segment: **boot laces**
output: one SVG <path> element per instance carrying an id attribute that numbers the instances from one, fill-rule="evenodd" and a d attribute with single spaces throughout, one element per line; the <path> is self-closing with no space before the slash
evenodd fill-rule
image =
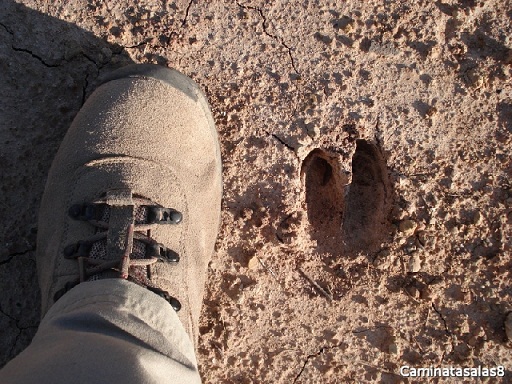
<path id="1" fill-rule="evenodd" d="M 62 289 L 56 292 L 54 299 L 56 301 L 72 288 L 82 282 L 96 280 L 104 278 L 122 278 L 144 287 L 164 298 L 178 312 L 181 307 L 181 303 L 167 292 L 156 286 L 151 280 L 151 267 L 159 262 L 170 263 L 179 263 L 179 255 L 151 237 L 151 230 L 159 225 L 175 225 L 180 223 L 182 219 L 182 214 L 176 210 L 159 206 L 144 198 L 132 197 L 130 191 L 128 201 L 134 203 L 124 206 L 118 202 L 112 204 L 107 197 L 88 203 L 76 204 L 70 207 L 68 214 L 75 220 L 86 221 L 96 228 L 95 234 L 85 239 L 69 245 L 64 248 L 64 257 L 68 259 L 76 259 L 78 263 L 79 276 L 76 280 L 66 283 Z M 115 211 L 120 205 L 125 211 L 116 215 Z M 112 231 L 112 216 L 116 216 L 113 221 L 116 228 Z M 127 191 L 122 191 L 121 196 L 125 199 Z M 124 243 L 121 238 L 114 239 L 113 234 L 124 238 Z M 122 213 L 131 212 L 128 217 Z M 112 244 L 118 244 L 117 250 Z M 113 258 L 110 253 L 116 254 Z"/>

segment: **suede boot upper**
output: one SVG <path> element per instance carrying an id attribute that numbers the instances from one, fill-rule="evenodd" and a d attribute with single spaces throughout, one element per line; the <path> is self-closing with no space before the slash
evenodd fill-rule
<path id="1" fill-rule="evenodd" d="M 176 71 L 149 65 L 124 68 L 96 90 L 88 99 L 76 117 L 65 137 L 50 170 L 39 216 L 37 259 L 39 279 L 42 293 L 42 310 L 43 316 L 53 303 L 55 294 L 78 276 L 78 260 L 63 257 L 66 247 L 97 235 L 98 228 L 86 221 L 73 219 L 68 210 L 73 206 L 101 200 L 111 207 L 107 218 L 111 223 L 108 232 L 107 252 L 115 253 L 125 245 L 130 221 L 135 219 L 141 201 L 149 201 L 158 206 L 181 212 L 182 218 L 178 224 L 153 226 L 150 232 L 151 238 L 179 255 L 178 263 L 158 262 L 151 265 L 151 282 L 180 301 L 183 307 L 178 313 L 193 341 L 197 343 L 198 321 L 203 295 L 207 265 L 213 249 L 219 225 L 222 188 L 220 152 L 216 130 L 206 99 L 193 81 Z M 129 249 L 141 246 L 135 237 Z"/>

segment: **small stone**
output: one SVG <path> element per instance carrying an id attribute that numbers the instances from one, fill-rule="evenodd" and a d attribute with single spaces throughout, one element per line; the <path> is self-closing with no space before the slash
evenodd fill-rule
<path id="1" fill-rule="evenodd" d="M 327 35 L 324 35 L 319 32 L 317 32 L 314 34 L 314 38 L 319 41 L 326 44 L 330 44 L 332 42 L 332 38 Z"/>
<path id="2" fill-rule="evenodd" d="M 319 137 L 320 133 L 320 129 L 314 122 L 310 122 L 305 125 L 307 133 L 310 137 L 314 139 Z"/>
<path id="3" fill-rule="evenodd" d="M 434 247 L 436 244 L 436 240 L 432 235 L 432 234 L 426 231 L 419 231 L 418 234 L 418 239 L 421 245 L 425 247 Z"/>
<path id="4" fill-rule="evenodd" d="M 285 244 L 291 244 L 297 236 L 297 230 L 301 215 L 299 214 L 293 214 L 284 219 L 279 225 L 276 232 L 276 235 L 279 240 L 280 241 Z"/>
<path id="5" fill-rule="evenodd" d="M 398 177 L 399 183 L 400 186 L 403 187 L 408 186 L 410 183 L 409 179 L 402 175 Z"/>
<path id="6" fill-rule="evenodd" d="M 389 345 L 388 348 L 390 354 L 398 354 L 398 346 L 395 344 L 397 343 L 393 343 Z"/>
<path id="7" fill-rule="evenodd" d="M 400 222 L 399 227 L 400 232 L 402 232 L 406 237 L 413 235 L 417 227 L 417 223 L 413 220 L 404 220 Z"/>
<path id="8" fill-rule="evenodd" d="M 258 258 L 255 256 L 251 258 L 248 263 L 248 267 L 250 270 L 254 270 L 258 269 L 258 268 L 260 264 Z"/>
<path id="9" fill-rule="evenodd" d="M 454 236 L 459 234 L 459 230 L 457 226 L 453 226 L 449 231 L 453 236 L 454 234 Z"/>
<path id="10" fill-rule="evenodd" d="M 378 256 L 374 259 L 373 264 L 375 267 L 379 267 L 384 266 L 385 262 L 385 259 L 379 256 Z"/>
<path id="11" fill-rule="evenodd" d="M 483 312 L 484 313 L 488 313 L 492 312 L 492 308 L 491 308 L 489 303 L 485 302 L 481 302 L 478 307 L 479 311 Z M 507 322 L 505 322 L 505 330 L 507 326 L 506 325 Z M 509 340 L 512 340 L 512 339 L 509 338 Z M 512 334 L 510 335 L 511 337 L 512 335 Z"/>
<path id="12" fill-rule="evenodd" d="M 354 20 L 348 16 L 344 15 L 342 17 L 334 21 L 333 26 L 335 29 L 339 29 L 343 30 L 348 31 L 352 29 L 352 25 L 354 22 Z"/>
<path id="13" fill-rule="evenodd" d="M 406 290 L 412 298 L 417 299 L 419 299 L 421 294 L 419 290 L 414 285 L 410 285 L 405 288 Z"/>
<path id="14" fill-rule="evenodd" d="M 473 219 L 473 223 L 474 225 L 478 225 L 481 224 L 483 217 L 482 219 L 482 215 L 479 210 L 474 213 Z"/>
<path id="15" fill-rule="evenodd" d="M 389 249 L 383 249 L 377 254 L 375 259 L 374 259 L 373 263 L 376 267 L 383 266 L 385 265 L 388 260 L 390 253 Z"/>
<path id="16" fill-rule="evenodd" d="M 389 256 L 390 255 L 389 250 L 383 250 L 377 254 L 372 264 L 376 267 L 382 267 L 384 268 L 389 265 L 390 262 L 392 261 Z"/>
<path id="17" fill-rule="evenodd" d="M 428 240 L 427 232 L 425 231 L 421 231 L 419 232 L 418 233 L 418 239 L 421 244 L 421 245 L 425 246 Z"/>
<path id="18" fill-rule="evenodd" d="M 505 322 L 505 329 L 506 335 L 509 341 L 512 341 L 512 312 L 510 312 L 507 316 Z"/>
<path id="19" fill-rule="evenodd" d="M 462 360 L 467 359 L 471 354 L 471 349 L 467 344 L 462 342 L 454 348 L 454 351 L 458 358 Z"/>
<path id="20" fill-rule="evenodd" d="M 420 299 L 427 301 L 432 301 L 432 290 L 427 286 L 420 291 Z"/>
<path id="21" fill-rule="evenodd" d="M 249 220 L 251 219 L 253 214 L 253 210 L 250 208 L 243 208 L 240 213 L 240 217 L 245 220 Z"/>
<path id="22" fill-rule="evenodd" d="M 420 271 L 421 269 L 421 260 L 418 254 L 416 253 L 417 254 L 413 254 L 409 260 L 408 267 L 408 272 L 411 273 L 416 273 Z"/>
<path id="23" fill-rule="evenodd" d="M 305 109 L 315 108 L 319 103 L 321 99 L 319 95 L 317 94 L 312 93 L 307 95 Z"/>
<path id="24" fill-rule="evenodd" d="M 410 245 L 406 247 L 405 246 L 405 251 L 407 254 L 411 254 L 415 252 L 417 249 L 416 245 Z"/>

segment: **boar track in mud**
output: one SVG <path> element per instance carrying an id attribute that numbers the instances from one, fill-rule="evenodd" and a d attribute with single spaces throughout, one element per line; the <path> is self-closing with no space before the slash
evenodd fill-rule
<path id="1" fill-rule="evenodd" d="M 364 140 L 357 140 L 355 153 L 352 158 L 352 182 L 347 184 L 341 171 L 341 166 L 337 157 L 321 149 L 316 149 L 309 153 L 303 162 L 301 173 L 305 189 L 306 210 L 312 238 L 317 241 L 318 250 L 328 252 L 332 254 L 347 254 L 360 251 L 371 251 L 378 247 L 388 232 L 391 192 L 385 160 L 379 148 L 375 145 L 371 144 Z"/>

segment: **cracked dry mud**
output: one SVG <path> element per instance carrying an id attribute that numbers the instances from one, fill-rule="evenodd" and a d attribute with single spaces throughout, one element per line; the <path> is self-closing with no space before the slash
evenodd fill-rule
<path id="1" fill-rule="evenodd" d="M 5 364 L 28 345 L 39 323 L 39 301 L 34 258 L 37 212 L 49 166 L 67 127 L 103 73 L 132 62 L 153 62 L 173 67 L 197 80 L 210 100 L 221 139 L 225 188 L 221 230 L 209 272 L 208 290 L 202 315 L 199 360 L 202 377 L 206 383 L 280 383 L 407 382 L 399 374 L 400 366 L 506 366 L 506 376 L 492 381 L 512 382 L 511 345 L 503 325 L 511 308 L 512 165 L 510 156 L 512 127 L 511 34 L 512 5 L 506 1 L 491 0 L 298 2 L 230 1 L 112 1 L 78 0 L 44 2 L 3 0 L 0 4 L 0 161 L 1 173 L 0 316 L 1 364 Z"/>

